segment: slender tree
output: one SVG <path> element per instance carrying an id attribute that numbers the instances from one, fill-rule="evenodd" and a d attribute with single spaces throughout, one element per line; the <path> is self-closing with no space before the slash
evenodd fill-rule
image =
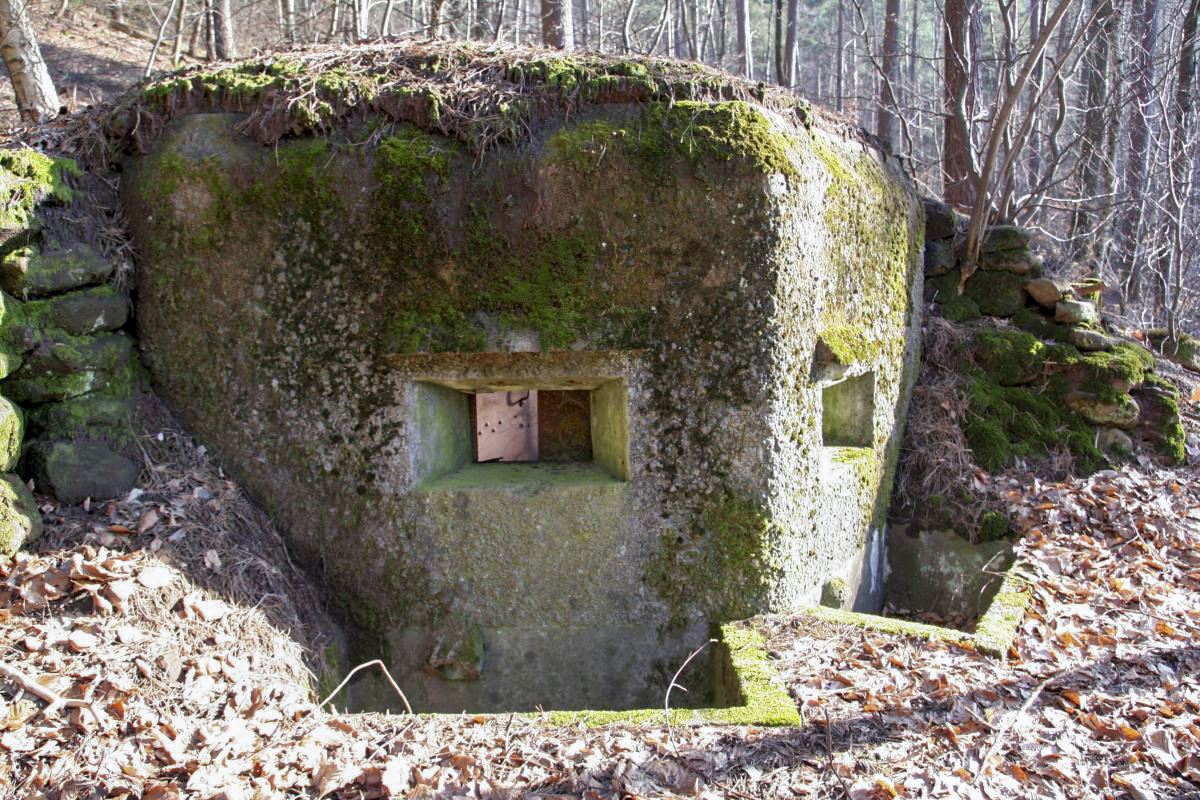
<path id="1" fill-rule="evenodd" d="M 574 33 L 572 15 L 572 0 L 541 0 L 542 29 L 543 43 L 547 46 L 567 50 L 574 50 Z"/>
<path id="2" fill-rule="evenodd" d="M 901 11 L 900 0 L 886 0 L 880 84 L 879 105 L 877 112 L 876 133 L 879 139 L 892 144 L 895 139 L 897 123 L 898 97 L 897 93 L 900 80 L 900 47 L 899 18 Z"/>
<path id="3" fill-rule="evenodd" d="M 1154 111 L 1154 81 L 1159 19 L 1159 0 L 1133 0 L 1133 20 L 1137 37 L 1133 55 L 1132 92 L 1129 125 L 1129 146 L 1124 173 L 1125 206 L 1118 225 L 1118 243 L 1116 256 L 1119 260 L 1118 272 L 1124 281 L 1124 297 L 1126 304 L 1140 300 L 1142 261 L 1139 257 L 1138 239 L 1141 228 L 1146 179 L 1148 152 L 1150 145 L 1150 121 Z"/>
<path id="4" fill-rule="evenodd" d="M 11 80 L 20 117 L 24 121 L 34 123 L 43 122 L 56 114 L 60 107 L 58 96 L 39 47 L 24 0 L 0 0 L 0 52 Z"/>
<path id="5" fill-rule="evenodd" d="M 943 165 L 944 197 L 947 202 L 960 208 L 970 208 L 974 203 L 975 197 L 973 177 L 974 173 L 968 117 L 968 97 L 970 90 L 970 57 L 967 35 L 970 14 L 966 0 L 946 0 L 944 7 L 944 44 L 943 73 L 945 104 L 943 131 Z"/>

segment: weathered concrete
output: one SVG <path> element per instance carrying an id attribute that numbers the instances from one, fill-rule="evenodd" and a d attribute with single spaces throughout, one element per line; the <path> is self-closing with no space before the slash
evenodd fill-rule
<path id="1" fill-rule="evenodd" d="M 903 415 L 917 359 L 922 228 L 921 208 L 897 169 L 861 143 L 826 130 L 794 128 L 753 105 L 691 103 L 673 108 L 610 106 L 544 124 L 528 147 L 492 153 L 479 165 L 455 141 L 401 127 L 376 150 L 304 138 L 262 149 L 235 132 L 237 115 L 192 115 L 173 123 L 156 152 L 129 162 L 121 189 L 139 251 L 137 325 L 144 357 L 163 398 L 285 528 L 296 551 L 323 571 L 361 631 L 360 644 L 411 672 L 430 708 L 451 709 L 565 704 L 570 681 L 585 703 L 603 702 L 573 676 L 581 663 L 615 660 L 629 696 L 704 633 L 708 622 L 812 603 L 830 578 L 846 579 L 848 604 L 877 607 L 882 591 L 882 530 Z M 590 391 L 592 462 L 527 465 L 472 463 L 469 393 L 521 389 Z M 425 673 L 445 627 L 480 630 L 484 649 L 479 679 L 450 681 Z M 847 380 L 871 388 L 849 446 L 823 441 L 822 400 Z"/>
<path id="2" fill-rule="evenodd" d="M 973 544 L 954 531 L 922 530 L 911 536 L 909 526 L 894 523 L 888 531 L 886 592 L 888 601 L 897 607 L 917 612 L 932 611 L 942 615 L 959 614 L 969 618 L 977 616 L 986 609 L 1003 578 L 1003 573 L 1013 561 L 1011 542 L 1005 539 Z"/>

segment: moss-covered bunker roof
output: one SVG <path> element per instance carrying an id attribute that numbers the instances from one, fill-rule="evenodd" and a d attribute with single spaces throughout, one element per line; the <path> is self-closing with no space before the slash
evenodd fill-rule
<path id="1" fill-rule="evenodd" d="M 540 118 L 573 113 L 593 105 L 743 100 L 774 110 L 797 125 L 838 129 L 843 135 L 864 138 L 866 134 L 814 108 L 790 91 L 747 81 L 703 65 L 671 60 L 568 53 L 531 48 L 444 41 L 399 40 L 390 43 L 298 49 L 241 61 L 188 67 L 142 82 L 120 97 L 52 123 L 38 138 L 50 152 L 78 158 L 88 167 L 103 166 L 123 150 L 147 151 L 169 120 L 190 112 L 236 111 L 247 114 L 242 130 L 261 144 L 270 145 L 289 135 L 324 134 L 368 118 L 387 118 L 464 141 L 477 156 L 498 144 L 520 144 Z"/>

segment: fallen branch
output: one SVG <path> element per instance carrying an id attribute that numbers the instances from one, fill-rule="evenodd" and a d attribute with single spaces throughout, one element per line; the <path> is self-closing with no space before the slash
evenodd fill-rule
<path id="1" fill-rule="evenodd" d="M 92 702 L 79 699 L 69 699 L 27 677 L 23 672 L 0 660 L 0 675 L 17 684 L 21 689 L 39 698 L 48 704 L 41 712 L 48 717 L 54 716 L 62 708 L 85 708 L 90 712 L 99 727 L 104 726 Z"/>
<path id="2" fill-rule="evenodd" d="M 404 693 L 399 687 L 381 660 L 377 659 L 359 665 L 352 669 L 331 693 L 322 701 L 318 705 L 318 710 L 331 701 L 333 698 L 349 681 L 356 673 L 368 667 L 378 665 L 383 672 L 391 686 L 403 702 L 408 713 L 413 714 L 412 708 Z"/>
<path id="3" fill-rule="evenodd" d="M 825 720 L 825 740 L 828 762 L 828 768 L 832 774 L 836 777 L 840 784 L 845 797 L 849 798 L 852 796 L 844 778 L 838 772 L 834 763 L 833 754 L 831 723 L 829 716 L 828 709 L 823 709 Z"/>

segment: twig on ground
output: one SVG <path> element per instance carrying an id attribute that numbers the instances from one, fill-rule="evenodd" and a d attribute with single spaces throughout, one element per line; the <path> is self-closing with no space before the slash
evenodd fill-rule
<path id="1" fill-rule="evenodd" d="M 825 725 L 825 741 L 827 753 L 828 767 L 831 773 L 836 777 L 840 784 L 844 794 L 847 798 L 851 797 L 850 791 L 843 777 L 837 771 L 833 759 L 831 724 L 829 716 L 828 709 L 824 709 Z"/>
<path id="2" fill-rule="evenodd" d="M 1062 675 L 1063 671 L 1058 671 L 1048 677 L 1041 682 L 1012 717 L 997 730 L 991 744 L 986 752 L 974 777 L 976 782 L 980 779 L 987 769 L 988 763 L 1015 724 L 1032 706 L 1047 686 Z"/>
<path id="3" fill-rule="evenodd" d="M 329 695 L 318 704 L 318 709 L 324 707 L 349 681 L 353 676 L 363 669 L 373 666 L 378 666 L 383 672 L 391 686 L 403 702 L 408 714 L 414 713 L 408 699 L 399 687 L 381 660 L 376 659 L 354 667 Z"/>
<path id="4" fill-rule="evenodd" d="M 16 683 L 20 688 L 49 704 L 40 712 L 49 717 L 54 716 L 60 708 L 83 708 L 89 711 L 100 728 L 104 726 L 92 702 L 79 699 L 69 699 L 27 677 L 23 672 L 0 660 L 0 675 Z"/>
<path id="5" fill-rule="evenodd" d="M 664 717 L 667 728 L 668 738 L 673 750 L 678 756 L 678 750 L 674 741 L 672 727 L 670 723 L 670 717 L 669 700 L 672 689 L 679 688 L 686 693 L 687 689 L 676 682 L 678 678 L 694 658 L 698 655 L 710 644 L 716 643 L 717 639 L 709 639 L 689 655 L 673 675 L 664 697 Z"/>

